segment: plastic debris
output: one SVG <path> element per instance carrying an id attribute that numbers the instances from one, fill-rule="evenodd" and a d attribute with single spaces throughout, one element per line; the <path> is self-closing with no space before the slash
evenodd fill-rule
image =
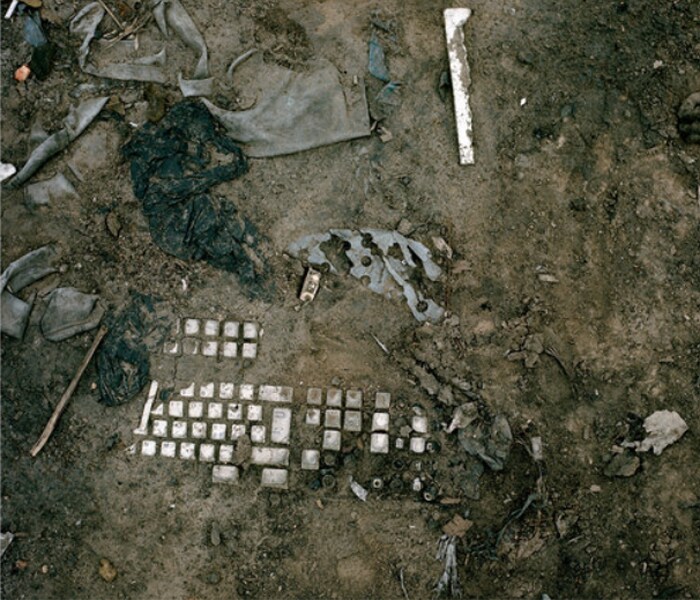
<path id="1" fill-rule="evenodd" d="M 442 574 L 436 585 L 435 593 L 440 594 L 448 590 L 452 597 L 457 597 L 461 595 L 461 589 L 458 576 L 457 563 L 457 554 L 456 547 L 458 538 L 454 536 L 442 535 L 438 542 L 438 550 L 436 556 L 436 560 L 442 561 L 444 569 Z"/>
<path id="2" fill-rule="evenodd" d="M 233 73 L 236 68 L 257 52 L 257 48 L 252 48 L 242 54 L 232 61 L 231 65 L 228 67 L 226 75 L 229 82 L 232 82 Z"/>
<path id="3" fill-rule="evenodd" d="M 39 13 L 33 11 L 25 13 L 23 23 L 23 33 L 25 41 L 35 48 L 43 45 L 48 42 L 43 30 Z"/>
<path id="4" fill-rule="evenodd" d="M 320 286 L 321 275 L 320 271 L 310 267 L 307 270 L 300 294 L 299 295 L 299 299 L 303 302 L 310 302 L 314 300 Z"/>
<path id="5" fill-rule="evenodd" d="M 71 182 L 67 179 L 63 173 L 57 173 L 54 177 L 28 185 L 25 190 L 27 206 L 34 207 L 47 205 L 52 201 L 56 201 L 78 196 L 77 192 Z"/>
<path id="6" fill-rule="evenodd" d="M 108 319 L 109 332 L 101 345 L 97 356 L 98 384 L 101 396 L 101 402 L 109 406 L 124 404 L 140 391 L 149 380 L 150 369 L 149 352 L 162 344 L 166 334 L 168 321 L 165 315 L 160 315 L 155 301 L 147 296 L 132 292 L 130 304 L 117 314 Z"/>
<path id="7" fill-rule="evenodd" d="M 254 225 L 237 211 L 236 207 L 230 200 L 211 196 L 208 191 L 217 184 L 235 179 L 247 171 L 247 162 L 241 150 L 227 137 L 217 131 L 214 119 L 202 104 L 196 101 L 183 101 L 173 107 L 166 117 L 157 125 L 149 123 L 143 126 L 123 148 L 123 155 L 131 161 L 131 172 L 134 195 L 143 202 L 143 209 L 149 221 L 151 235 L 161 249 L 181 259 L 205 260 L 216 267 L 236 273 L 251 295 L 263 294 L 268 268 L 257 246 L 261 237 Z M 228 162 L 210 168 L 208 163 L 215 152 L 225 155 Z"/>
<path id="8" fill-rule="evenodd" d="M 350 476 L 349 478 L 350 488 L 357 498 L 366 503 L 368 496 L 368 491 Z"/>
<path id="9" fill-rule="evenodd" d="M 184 97 L 194 97 L 212 95 L 214 88 L 214 79 L 210 78 L 198 80 L 187 80 L 183 79 L 181 74 L 178 75 L 178 83 L 181 91 Z"/>
<path id="10" fill-rule="evenodd" d="M 12 0 L 4 17 L 6 19 L 10 19 L 13 15 L 19 3 L 19 0 Z"/>
<path id="11" fill-rule="evenodd" d="M 99 324 L 104 314 L 104 308 L 95 305 L 100 296 L 81 293 L 76 289 L 68 287 L 54 289 L 49 296 L 49 303 L 41 321 L 42 334 L 49 340 L 58 342 L 83 332 L 96 328 Z"/>
<path id="12" fill-rule="evenodd" d="M 91 42 L 96 36 L 97 30 L 106 12 L 102 3 L 94 2 L 87 5 L 75 16 L 70 25 L 70 33 L 82 35 L 83 39 L 78 56 L 80 68 L 93 76 L 122 80 L 143 81 L 157 83 L 165 83 L 168 78 L 165 71 L 166 57 L 164 50 L 155 55 L 134 60 L 130 63 L 116 63 L 114 58 L 105 58 L 106 65 L 99 68 L 88 63 Z M 183 42 L 197 53 L 197 62 L 191 80 L 183 79 L 180 74 L 180 87 L 186 95 L 200 95 L 212 92 L 213 79 L 209 79 L 208 52 L 203 36 L 179 0 L 153 0 L 153 16 L 160 31 L 166 39 L 170 37 L 170 31 L 174 32 Z"/>
<path id="13" fill-rule="evenodd" d="M 371 75 L 384 82 L 390 82 L 391 78 L 386 64 L 384 51 L 375 33 L 373 32 L 369 42 L 369 60 L 368 69 Z"/>
<path id="14" fill-rule="evenodd" d="M 14 534 L 8 531 L 4 533 L 0 533 L 0 557 L 4 555 L 5 552 L 12 542 L 14 538 Z"/>
<path id="15" fill-rule="evenodd" d="M 458 407 L 454 411 L 452 420 L 446 431 L 447 434 L 451 433 L 457 429 L 462 429 L 466 427 L 479 417 L 477 404 L 474 401 L 469 403 L 466 403 Z"/>
<path id="16" fill-rule="evenodd" d="M 461 165 L 467 165 L 474 164 L 474 152 L 472 142 L 472 115 L 469 103 L 469 87 L 471 80 L 464 33 L 464 27 L 471 15 L 471 10 L 467 8 L 447 8 L 444 12 L 446 39 L 450 68 L 459 151 L 459 160 Z"/>
<path id="17" fill-rule="evenodd" d="M 544 459 L 542 438 L 539 436 L 535 436 L 530 439 L 531 445 L 531 451 L 533 459 L 537 462 L 541 461 Z"/>
<path id="18" fill-rule="evenodd" d="M 16 172 L 15 166 L 9 163 L 0 163 L 0 183 L 8 179 L 13 176 Z"/>
<path id="19" fill-rule="evenodd" d="M 23 184 L 50 158 L 64 149 L 82 133 L 96 117 L 108 101 L 109 97 L 90 99 L 80 103 L 77 107 L 72 107 L 63 122 L 64 128 L 52 135 L 33 150 L 29 158 L 19 173 L 9 182 L 8 187 L 17 188 Z"/>
<path id="20" fill-rule="evenodd" d="M 153 64 L 140 64 L 136 63 L 128 64 L 112 64 L 99 68 L 87 63 L 91 42 L 95 37 L 97 29 L 106 13 L 105 9 L 96 1 L 85 6 L 70 22 L 70 33 L 83 35 L 83 41 L 78 52 L 78 62 L 81 69 L 85 72 L 94 76 L 120 80 L 148 81 L 159 83 L 165 83 L 167 78 L 160 66 Z"/>
<path id="21" fill-rule="evenodd" d="M 188 13 L 182 5 L 179 0 L 155 0 L 153 13 L 156 22 L 164 37 L 169 37 L 168 25 L 183 42 L 198 54 L 197 64 L 194 70 L 193 79 L 205 79 L 209 77 L 208 58 L 208 53 L 205 40 Z"/>
<path id="22" fill-rule="evenodd" d="M 688 429 L 687 424 L 676 411 L 663 410 L 655 412 L 646 418 L 643 425 L 645 430 L 648 434 L 644 440 L 631 442 L 623 442 L 622 446 L 629 448 L 634 448 L 638 452 L 645 452 L 653 448 L 654 455 L 660 455 L 665 448 L 679 440 L 685 433 Z"/>
<path id="23" fill-rule="evenodd" d="M 21 83 L 26 81 L 29 77 L 31 73 L 31 70 L 28 65 L 24 64 L 17 68 L 14 74 L 14 79 Z"/>
<path id="24" fill-rule="evenodd" d="M 472 422 L 465 427 L 459 430 L 459 440 L 463 448 L 471 455 L 479 458 L 494 471 L 502 470 L 509 455 L 512 439 L 512 432 L 505 416 L 499 414 L 492 418 L 490 423 L 480 419 Z"/>
<path id="25" fill-rule="evenodd" d="M 56 254 L 55 246 L 48 245 L 31 252 L 10 264 L 0 278 L 0 323 L 2 332 L 18 339 L 23 337 L 32 308 L 33 298 L 26 302 L 14 295 L 22 289 L 58 270 L 52 264 Z"/>
<path id="26" fill-rule="evenodd" d="M 363 87 L 345 88 L 341 85 L 338 71 L 332 64 L 321 60 L 318 66 L 309 72 L 298 73 L 278 66 L 264 64 L 260 61 L 257 80 L 260 90 L 259 99 L 255 106 L 247 110 L 231 111 L 224 110 L 204 99 L 205 105 L 227 130 L 229 137 L 242 144 L 247 155 L 254 157 L 267 157 L 287 154 L 370 135 L 368 110 Z"/>
<path id="27" fill-rule="evenodd" d="M 437 281 L 442 273 L 440 267 L 432 260 L 430 250 L 420 242 L 404 236 L 395 231 L 372 229 L 362 229 L 358 231 L 343 229 L 331 229 L 328 233 L 314 234 L 306 236 L 292 243 L 288 248 L 291 255 L 298 258 L 304 253 L 308 254 L 308 263 L 318 266 L 327 265 L 332 273 L 338 272 L 321 248 L 322 244 L 335 238 L 348 244 L 345 254 L 352 264 L 349 274 L 358 279 L 368 278 L 368 288 L 374 292 L 391 298 L 398 288 L 404 296 L 415 318 L 419 321 L 438 322 L 444 314 L 444 309 L 428 298 L 420 291 L 415 289 L 410 280 L 414 280 L 413 273 L 421 264 L 424 275 L 431 281 Z M 402 259 L 398 259 L 393 254 L 394 250 L 400 252 Z M 365 236 L 370 243 L 365 244 Z"/>

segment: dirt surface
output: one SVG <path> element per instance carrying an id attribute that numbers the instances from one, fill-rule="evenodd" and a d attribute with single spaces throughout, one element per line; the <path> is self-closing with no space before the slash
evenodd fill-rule
<path id="1" fill-rule="evenodd" d="M 23 189 L 2 193 L 2 264 L 51 241 L 59 244 L 61 271 L 48 282 L 98 294 L 112 311 L 124 306 L 130 290 L 161 297 L 177 316 L 252 319 L 264 327 L 257 360 L 249 366 L 195 363 L 194 376 L 294 386 L 297 420 L 309 386 L 389 390 L 397 412 L 421 405 L 440 450 L 424 459 L 438 501 L 429 502 L 404 487 L 373 492 L 364 504 L 348 488 L 350 474 L 365 486 L 376 475 L 396 478 L 405 467 L 366 454 L 367 433 L 339 454 L 329 486 L 314 490 L 314 476 L 293 470 L 288 492 L 265 490 L 250 470 L 233 486 L 212 484 L 209 464 L 129 454 L 147 390 L 122 407 L 100 405 L 94 364 L 89 367 L 46 449 L 34 460 L 28 453 L 93 339 L 90 332 L 56 344 L 43 339 L 38 325 L 45 299 L 39 298 L 23 341 L 2 337 L 2 529 L 17 536 L 2 558 L 2 593 L 5 598 L 430 598 L 443 567 L 434 555 L 443 526 L 457 514 L 474 522 L 456 546 L 462 596 L 488 598 L 700 598 L 700 224 L 700 146 L 680 139 L 676 113 L 683 99 L 700 88 L 700 4 L 692 0 L 560 2 L 542 0 L 474 1 L 466 35 L 471 66 L 476 165 L 459 167 L 452 101 L 439 95 L 440 74 L 447 69 L 441 2 L 183 1 L 209 46 L 212 74 L 221 82 L 231 60 L 252 46 L 262 50 L 237 70 L 232 89 L 218 88 L 216 102 L 231 109 L 249 106 L 257 100 L 245 84 L 264 60 L 303 72 L 319 57 L 331 61 L 348 81 L 365 78 L 370 106 L 383 85 L 367 73 L 367 40 L 376 32 L 402 99 L 380 122 L 394 137 L 386 142 L 377 135 L 278 158 L 251 159 L 248 174 L 215 190 L 235 203 L 263 235 L 274 291 L 271 299 L 250 300 L 234 273 L 167 255 L 154 244 L 119 149 L 145 120 L 182 99 L 175 81 L 163 86 L 102 81 L 113 100 L 79 139 L 40 170 L 34 181 L 79 164 L 78 198 L 27 209 Z M 401 299 L 385 299 L 345 274 L 324 275 L 316 301 L 302 307 L 297 299 L 305 265 L 284 252 L 298 237 L 334 227 L 395 229 L 429 245 L 444 269 L 438 301 L 448 312 L 443 323 L 419 326 Z M 31 126 L 57 131 L 80 83 L 97 83 L 77 67 L 78 38 L 68 33 L 69 20 L 86 2 L 44 0 L 44 28 L 58 51 L 49 77 L 16 83 L 13 71 L 32 55 L 18 18 L 2 21 L 2 161 L 20 165 L 27 159 Z M 504 414 L 515 438 L 503 471 L 493 471 L 463 451 L 456 433 L 444 433 L 456 404 L 477 401 L 485 419 Z M 648 415 L 660 409 L 678 410 L 690 430 L 660 455 L 642 454 L 640 469 L 628 479 L 604 475 L 612 450 Z M 166 382 L 182 367 L 154 353 L 152 375 Z M 173 40 L 172 60 L 187 70 L 193 53 Z M 543 439 L 544 459 L 533 461 L 530 438 Z M 130 2 L 105 2 L 128 18 Z M 157 47 L 153 23 L 139 35 Z M 121 227 L 117 238 L 105 226 L 107 216 Z M 47 279 L 21 294 L 48 289 Z M 434 245 L 442 236 L 453 254 Z"/>

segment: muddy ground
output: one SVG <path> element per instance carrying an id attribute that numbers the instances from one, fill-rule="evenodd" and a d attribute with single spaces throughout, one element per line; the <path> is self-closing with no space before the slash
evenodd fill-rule
<path id="1" fill-rule="evenodd" d="M 60 283 L 98 294 L 112 310 L 124 305 L 129 289 L 162 297 L 179 316 L 237 316 L 261 321 L 265 332 L 256 363 L 236 376 L 250 382 L 387 389 L 404 402 L 425 405 L 440 446 L 440 494 L 460 503 L 426 502 L 414 494 L 374 494 L 363 504 L 347 489 L 352 466 L 339 467 L 336 487 L 314 491 L 298 476 L 285 494 L 262 490 L 253 476 L 232 487 L 212 485 L 209 465 L 129 455 L 144 396 L 113 409 L 99 403 L 94 364 L 89 367 L 51 441 L 35 460 L 28 453 L 92 340 L 91 332 L 57 344 L 44 340 L 38 327 L 41 299 L 23 341 L 2 337 L 2 529 L 17 535 L 2 559 L 2 593 L 5 598 L 429 598 L 443 568 L 434 556 L 443 525 L 458 513 L 474 523 L 458 544 L 458 570 L 464 597 L 497 598 L 700 598 L 700 335 L 699 145 L 686 144 L 678 135 L 676 111 L 685 96 L 700 89 L 700 6 L 697 2 L 513 0 L 505 3 L 474 0 L 466 33 L 471 63 L 476 165 L 459 167 L 451 98 L 442 99 L 437 86 L 447 65 L 441 2 L 182 1 L 208 41 L 214 75 L 221 79 L 230 60 L 253 45 L 263 50 L 255 59 L 302 70 L 324 57 L 350 78 L 356 73 L 376 95 L 378 83 L 367 74 L 367 43 L 373 29 L 380 35 L 393 78 L 401 82 L 401 104 L 382 121 L 394 138 L 369 137 L 278 158 L 251 160 L 248 174 L 216 191 L 234 200 L 268 239 L 266 254 L 276 289 L 270 300 L 250 300 L 234 276 L 203 263 L 176 260 L 154 245 L 119 151 L 154 98 L 140 83 L 105 82 L 114 101 L 70 148 L 45 166 L 34 179 L 44 179 L 74 160 L 86 177 L 76 185 L 80 198 L 29 210 L 22 191 L 2 191 L 2 265 L 47 242 L 57 242 L 62 250 Z M 296 298 L 305 266 L 283 253 L 294 238 L 333 227 L 399 227 L 428 244 L 441 235 L 454 252 L 451 259 L 435 250 L 446 272 L 436 299 L 449 311 L 445 323 L 419 326 L 403 302 L 376 296 L 351 277 L 326 275 L 316 301 L 303 307 Z M 45 0 L 44 28 L 59 50 L 49 78 L 14 82 L 13 71 L 31 56 L 18 19 L 2 20 L 2 161 L 23 164 L 33 123 L 55 132 L 73 100 L 69 93 L 79 84 L 95 82 L 77 68 L 78 39 L 68 33 L 68 21 L 86 2 Z M 477 499 L 466 497 L 457 483 L 470 463 L 454 437 L 439 431 L 453 411 L 434 394 L 456 377 L 490 411 L 507 415 L 515 440 L 503 472 L 484 471 Z M 604 475 L 611 449 L 639 418 L 661 409 L 677 410 L 690 426 L 685 436 L 658 456 L 644 454 L 640 470 L 629 479 Z M 223 95 L 231 108 L 254 101 L 240 83 Z M 530 437 L 540 435 L 545 459 L 537 464 L 528 451 Z M 97 573 L 101 558 L 110 560 L 118 574 L 109 584 Z M 167 108 L 181 98 L 173 82 L 159 89 Z M 116 239 L 104 224 L 111 212 L 122 226 Z M 538 496 L 520 518 L 508 521 L 533 493 Z M 240 66 L 240 82 L 256 70 L 255 62 Z M 175 60 L 192 55 L 176 44 Z"/>

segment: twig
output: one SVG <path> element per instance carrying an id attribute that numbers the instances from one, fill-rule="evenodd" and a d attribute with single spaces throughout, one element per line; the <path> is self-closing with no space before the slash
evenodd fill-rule
<path id="1" fill-rule="evenodd" d="M 62 413 L 73 394 L 85 370 L 96 351 L 100 343 L 109 330 L 103 325 L 96 335 L 92 344 L 74 377 L 60 399 L 42 433 L 29 453 L 34 457 L 38 454 L 49 439 Z"/>
<path id="2" fill-rule="evenodd" d="M 144 19 L 140 23 L 135 21 L 117 36 L 109 42 L 105 49 L 108 49 L 115 45 L 120 41 L 129 36 L 138 32 L 149 23 L 152 18 L 152 13 L 148 13 Z"/>
<path id="3" fill-rule="evenodd" d="M 399 577 L 401 588 L 406 599 L 406 600 L 410 600 L 409 596 L 405 587 L 404 580 L 404 576 L 403 571 L 404 571 L 403 567 L 402 567 L 399 572 Z"/>
<path id="4" fill-rule="evenodd" d="M 105 3 L 103 0 L 98 0 L 99 3 L 109 15 L 112 19 L 118 26 L 120 29 L 124 30 L 125 27 L 113 12 Z"/>

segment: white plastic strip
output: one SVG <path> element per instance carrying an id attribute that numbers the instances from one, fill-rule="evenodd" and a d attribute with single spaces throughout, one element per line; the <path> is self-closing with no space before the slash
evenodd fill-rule
<path id="1" fill-rule="evenodd" d="M 139 427 L 133 431 L 134 434 L 139 435 L 146 435 L 148 430 L 148 423 L 154 401 L 156 397 L 158 389 L 158 382 L 154 380 L 151 384 L 146 402 L 145 403 Z"/>
<path id="2" fill-rule="evenodd" d="M 471 14 L 471 10 L 467 8 L 453 8 L 444 10 L 446 40 L 449 60 L 454 102 L 454 106 L 458 139 L 460 164 L 465 165 L 474 164 L 474 154 L 472 142 L 472 116 L 469 104 L 469 97 L 470 73 L 465 42 L 464 27 Z"/>

